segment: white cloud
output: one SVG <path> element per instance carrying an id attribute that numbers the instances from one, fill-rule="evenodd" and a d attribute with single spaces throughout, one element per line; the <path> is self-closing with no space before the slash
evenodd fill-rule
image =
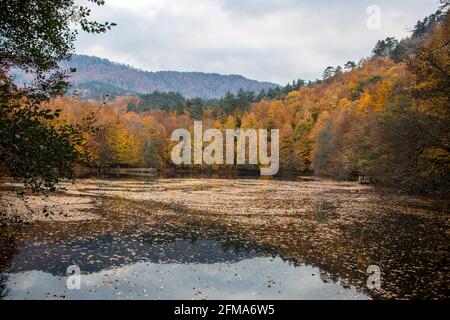
<path id="1" fill-rule="evenodd" d="M 93 7 L 93 19 L 115 21 L 119 25 L 105 35 L 80 34 L 76 52 L 104 57 L 119 62 L 127 63 L 150 71 L 165 70 L 214 72 L 225 74 L 240 74 L 254 79 L 285 83 L 297 78 L 314 79 L 320 76 L 325 66 L 341 64 L 367 56 L 377 40 L 390 36 L 405 37 L 414 23 L 437 9 L 437 0 L 393 1 L 384 0 L 374 1 L 357 0 L 339 1 L 259 0 L 135 0 L 131 1 L 107 0 L 104 7 Z M 381 30 L 368 30 L 366 26 L 366 8 L 373 4 L 381 7 Z"/>

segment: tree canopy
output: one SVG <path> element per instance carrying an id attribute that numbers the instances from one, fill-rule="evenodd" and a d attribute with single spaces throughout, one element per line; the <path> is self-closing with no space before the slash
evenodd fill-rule
<path id="1" fill-rule="evenodd" d="M 78 30 L 72 28 L 71 24 L 78 25 L 83 31 L 91 33 L 103 33 L 115 25 L 109 22 L 101 23 L 89 20 L 90 11 L 87 7 L 76 5 L 74 0 L 58 0 L 54 1 L 36 0 L 25 1 L 15 0 L 5 0 L 0 2 L 0 133 L 2 137 L 0 144 L 0 153 L 1 171 L 8 175 L 21 180 L 33 190 L 52 189 L 59 177 L 71 177 L 73 162 L 86 156 L 83 148 L 82 125 L 60 125 L 55 121 L 60 111 L 42 108 L 42 103 L 65 92 L 68 85 L 67 76 L 71 70 L 62 70 L 58 63 L 71 57 Z M 34 79 L 33 84 L 23 87 L 16 87 L 10 74 L 12 69 L 22 70 L 32 75 Z M 104 0 L 89 0 L 92 4 L 103 5 Z M 90 127 L 87 123 L 93 119 L 86 117 L 86 127 Z"/>

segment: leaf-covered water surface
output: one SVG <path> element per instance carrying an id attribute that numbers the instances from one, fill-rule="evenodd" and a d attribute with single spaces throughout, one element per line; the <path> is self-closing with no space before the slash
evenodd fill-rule
<path id="1" fill-rule="evenodd" d="M 3 228 L 0 237 L 0 289 L 2 297 L 8 299 L 173 299 L 287 299 L 448 298 L 448 202 L 442 200 L 380 195 L 370 187 L 322 180 L 302 181 L 195 179 L 161 179 L 148 181 L 80 180 L 76 185 L 67 185 L 66 192 L 52 197 L 68 203 L 68 219 L 37 219 L 20 229 Z M 81 270 L 81 287 L 78 291 L 66 288 L 67 268 L 76 264 Z M 371 264 L 381 268 L 381 289 L 367 289 L 367 269 Z M 81 208 L 87 215 L 76 216 L 73 206 L 77 201 L 92 204 Z"/>

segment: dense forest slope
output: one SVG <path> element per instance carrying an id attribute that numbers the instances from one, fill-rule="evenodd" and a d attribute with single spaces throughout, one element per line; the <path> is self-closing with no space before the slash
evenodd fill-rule
<path id="1" fill-rule="evenodd" d="M 412 192 L 439 191 L 450 192 L 450 107 L 449 90 L 450 86 L 449 55 L 450 16 L 448 12 L 437 12 L 416 25 L 410 37 L 401 41 L 391 38 L 379 41 L 370 56 L 358 62 L 349 61 L 342 67 L 329 67 L 325 70 L 323 79 L 312 83 L 299 83 L 299 87 L 274 99 L 263 96 L 260 101 L 252 102 L 245 108 L 239 107 L 239 101 L 246 101 L 244 92 L 239 96 L 221 101 L 227 108 L 202 104 L 196 109 L 180 100 L 179 107 L 170 109 L 140 108 L 138 98 L 122 97 L 103 105 L 99 102 L 88 102 L 66 97 L 53 102 L 53 108 L 64 109 L 60 118 L 68 122 L 80 121 L 82 117 L 97 111 L 97 120 L 101 129 L 94 134 L 87 135 L 86 146 L 98 163 L 105 165 L 149 166 L 160 168 L 170 166 L 171 132 L 177 128 L 192 129 L 193 119 L 202 119 L 204 128 L 280 128 L 280 157 L 281 169 L 297 172 L 312 172 L 321 175 L 344 179 L 356 179 L 362 175 L 371 177 L 374 182 Z M 148 96 L 146 100 L 155 101 L 159 96 Z"/>

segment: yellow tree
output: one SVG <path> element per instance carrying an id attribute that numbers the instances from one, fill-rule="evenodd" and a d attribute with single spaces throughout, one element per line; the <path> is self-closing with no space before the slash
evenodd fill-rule
<path id="1" fill-rule="evenodd" d="M 118 164 L 129 164 L 133 165 L 141 163 L 140 150 L 138 145 L 134 143 L 133 137 L 127 128 L 123 124 L 119 122 L 109 128 L 108 132 L 107 141 L 109 145 L 112 152 L 113 160 Z"/>

